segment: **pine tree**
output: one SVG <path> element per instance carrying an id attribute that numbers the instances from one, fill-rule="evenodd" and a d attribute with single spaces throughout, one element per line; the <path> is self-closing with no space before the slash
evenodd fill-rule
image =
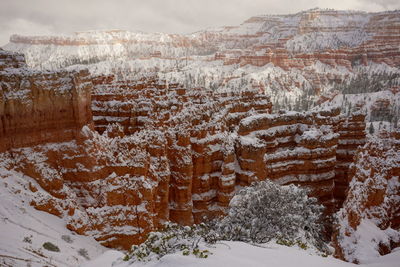
<path id="1" fill-rule="evenodd" d="M 373 124 L 373 122 L 371 122 L 369 128 L 369 134 L 373 135 L 375 131 Z"/>

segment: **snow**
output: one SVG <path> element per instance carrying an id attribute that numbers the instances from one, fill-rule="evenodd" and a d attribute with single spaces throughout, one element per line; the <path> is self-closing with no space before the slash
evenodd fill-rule
<path id="1" fill-rule="evenodd" d="M 29 182 L 33 183 L 37 188 L 41 188 L 32 180 L 21 174 L 1 168 L 0 175 L 0 266 L 26 266 L 29 262 L 31 267 L 40 266 L 75 266 L 88 261 L 77 252 L 81 249 L 86 249 L 90 258 L 95 258 L 106 250 L 92 238 L 75 234 L 67 229 L 65 221 L 57 217 L 35 209 L 28 204 L 34 195 L 28 189 Z M 56 245 L 60 248 L 60 252 L 52 252 L 45 249 L 42 246 L 44 242 L 50 242 Z M 71 236 L 72 243 L 67 242 L 61 237 L 64 235 Z M 25 239 L 30 239 L 31 243 L 22 241 Z"/>
<path id="2" fill-rule="evenodd" d="M 107 251 L 95 259 L 87 263 L 82 264 L 81 267 L 111 267 L 113 262 L 117 259 L 123 257 L 124 255 L 122 252 L 114 250 L 109 250 Z"/>
<path id="3" fill-rule="evenodd" d="M 270 63 L 261 67 L 239 64 L 224 64 L 223 60 L 215 60 L 214 55 L 222 52 L 226 57 L 239 59 L 240 56 L 263 54 L 265 49 L 257 50 L 257 46 L 268 44 L 277 45 L 279 38 L 290 38 L 284 45 L 290 53 L 306 53 L 328 49 L 337 49 L 345 47 L 355 47 L 373 38 L 375 33 L 368 31 L 370 19 L 375 18 L 378 14 L 355 11 L 307 10 L 296 14 L 260 16 L 254 17 L 238 26 L 213 28 L 186 35 L 176 35 L 160 33 L 131 32 L 118 30 L 81 32 L 68 35 L 29 37 L 13 36 L 5 49 L 24 53 L 29 66 L 38 69 L 56 69 L 60 68 L 77 69 L 88 68 L 92 75 L 117 73 L 124 79 L 136 78 L 153 73 L 170 83 L 180 83 L 187 87 L 203 87 L 222 91 L 238 91 L 248 88 L 258 88 L 270 96 L 275 108 L 293 108 L 306 96 L 304 91 L 313 90 L 316 81 L 320 81 L 322 93 L 332 88 L 332 84 L 326 81 L 326 77 L 334 77 L 340 81 L 348 80 L 365 69 L 368 73 L 385 71 L 390 72 L 398 72 L 398 68 L 394 68 L 384 64 L 371 64 L 367 67 L 357 67 L 331 66 L 318 62 L 302 69 L 293 67 L 289 70 L 285 70 Z M 398 22 L 395 16 L 387 17 L 386 24 Z M 162 53 L 160 58 L 150 56 L 156 51 Z M 53 41 L 65 44 L 61 45 L 50 44 Z M 313 95 L 310 100 L 317 101 L 317 96 Z M 20 39 L 28 39 L 28 43 L 23 43 Z M 68 45 L 68 41 L 80 44 Z M 314 28 L 319 30 L 308 32 Z M 187 42 L 187 47 L 181 44 Z M 42 44 L 36 42 L 41 40 Z"/>
<path id="4" fill-rule="evenodd" d="M 389 138 L 371 136 L 369 140 L 358 154 L 357 159 L 351 166 L 356 172 L 353 177 L 349 185 L 349 192 L 348 196 L 342 207 L 337 214 L 338 222 L 338 241 L 342 248 L 344 257 L 350 261 L 356 261 L 365 263 L 373 260 L 379 256 L 379 245 L 390 246 L 391 242 L 397 244 L 400 240 L 400 233 L 398 230 L 391 228 L 390 220 L 394 220 L 399 201 L 398 193 L 400 188 L 400 183 L 399 178 L 393 170 L 399 166 L 400 158 L 400 154 L 398 151 L 398 140 Z M 375 204 L 376 192 L 382 192 L 384 197 Z M 349 224 L 353 218 L 359 218 L 360 224 L 355 226 Z"/>
<path id="5" fill-rule="evenodd" d="M 372 260 L 367 264 L 363 264 L 366 266 L 371 267 L 398 267 L 400 260 L 400 248 L 398 248 L 394 250 L 393 249 L 392 253 L 388 254 Z"/>
<path id="6" fill-rule="evenodd" d="M 315 128 L 312 128 L 306 131 L 302 134 L 301 138 L 305 140 L 314 140 L 320 138 L 323 134 L 320 130 Z"/>
<path id="7" fill-rule="evenodd" d="M 357 255 L 354 256 L 362 262 L 368 262 L 376 258 L 379 258 L 380 255 L 378 251 L 378 244 L 382 242 L 384 244 L 388 243 L 388 237 L 399 235 L 396 231 L 390 228 L 386 229 L 387 230 L 382 230 L 377 226 L 370 220 L 363 219 L 354 234 L 357 241 L 358 239 L 357 246 Z"/>
<path id="8" fill-rule="evenodd" d="M 266 266 L 283 267 L 322 267 L 320 266 L 329 267 L 398 267 L 398 263 L 400 259 L 400 249 L 391 254 L 377 258 L 365 264 L 358 265 L 341 261 L 332 257 L 323 257 L 309 250 L 303 250 L 297 247 L 287 247 L 272 243 L 267 244 L 262 247 L 248 244 L 241 242 L 226 241 L 219 243 L 212 248 L 205 248 L 213 252 L 207 259 L 201 259 L 190 256 L 184 256 L 180 253 L 165 256 L 158 261 L 153 261 L 146 263 L 136 263 L 129 265 L 127 262 L 121 261 L 122 256 L 119 252 L 113 251 L 108 251 L 99 258 L 83 265 L 82 267 L 142 267 L 177 267 L 181 266 L 190 267 L 219 267 L 223 266 L 236 267 L 248 266 L 249 267 L 262 267 Z M 109 264 L 114 261 L 114 264 Z"/>
<path id="9" fill-rule="evenodd" d="M 400 93 L 396 93 L 387 89 L 382 91 L 369 93 L 353 94 L 339 94 L 335 96 L 332 100 L 324 102 L 319 106 L 315 107 L 314 110 L 319 110 L 327 108 L 338 107 L 342 107 L 342 112 L 345 114 L 351 113 L 354 114 L 345 103 L 351 103 L 350 108 L 354 107 L 358 104 L 362 104 L 360 111 L 367 113 L 366 120 L 370 122 L 371 116 L 371 112 L 373 109 L 373 107 L 377 100 L 387 100 L 389 104 L 389 109 L 395 110 L 395 108 L 400 106 Z"/>

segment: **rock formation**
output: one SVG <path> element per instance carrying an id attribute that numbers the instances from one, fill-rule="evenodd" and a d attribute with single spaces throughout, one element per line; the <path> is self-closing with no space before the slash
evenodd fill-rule
<path id="1" fill-rule="evenodd" d="M 356 11 L 344 11 L 313 9 L 290 15 L 269 15 L 252 17 L 239 26 L 224 27 L 198 32 L 188 35 L 153 33 L 138 33 L 119 30 L 84 32 L 78 32 L 70 36 L 29 36 L 13 35 L 7 48 L 29 50 L 29 46 L 44 47 L 48 46 L 61 47 L 72 47 L 93 46 L 93 56 L 81 54 L 80 58 L 72 54 L 58 63 L 59 59 L 47 58 L 40 62 L 28 53 L 29 66 L 64 66 L 75 64 L 74 60 L 82 61 L 99 60 L 120 56 L 125 57 L 140 57 L 175 58 L 214 53 L 214 60 L 224 60 L 226 64 L 240 63 L 260 66 L 270 63 L 283 68 L 303 68 L 310 65 L 318 60 L 329 65 L 337 65 L 349 68 L 357 62 L 363 64 L 370 62 L 383 62 L 392 66 L 398 65 L 400 58 L 400 52 L 397 46 L 400 39 L 399 28 L 399 11 L 368 13 Z M 95 45 L 122 46 L 124 50 L 118 49 L 107 54 Z"/>
<path id="2" fill-rule="evenodd" d="M 91 98 L 92 84 L 89 79 L 88 71 L 72 72 L 63 71 L 55 72 L 41 72 L 29 70 L 26 66 L 23 55 L 10 53 L 0 49 L 0 114 L 1 118 L 0 125 L 1 130 L 0 137 L 0 152 L 11 148 L 31 146 L 48 142 L 61 142 L 76 139 L 83 125 L 92 124 L 91 106 Z"/>
<path id="3" fill-rule="evenodd" d="M 343 120 L 339 123 L 338 132 L 340 134 L 336 151 L 336 158 L 337 162 L 335 166 L 335 182 L 334 197 L 336 201 L 336 208 L 340 208 L 347 194 L 347 189 L 351 178 L 348 175 L 349 166 L 354 162 L 354 157 L 357 152 L 357 148 L 364 145 L 366 141 L 366 133 L 365 114 L 359 111 L 354 113 L 349 117 L 341 119 Z"/>
<path id="4" fill-rule="evenodd" d="M 0 81 L 4 92 L 1 113 L 3 132 L 0 142 L 4 144 L 0 167 L 22 173 L 32 180 L 29 190 L 35 193 L 35 198 L 30 200 L 34 207 L 66 219 L 68 228 L 80 234 L 90 235 L 105 246 L 129 249 L 132 244 L 141 242 L 148 232 L 158 227 L 166 220 L 188 225 L 224 214 L 237 186 L 246 186 L 254 180 L 272 179 L 281 184 L 293 183 L 305 186 L 327 207 L 327 214 L 333 213 L 335 200 L 334 195 L 336 182 L 347 178 L 334 176 L 340 162 L 351 162 L 350 158 L 340 158 L 339 155 L 352 154 L 359 139 L 363 141 L 362 114 L 345 120 L 337 109 L 299 113 L 295 112 L 272 114 L 270 99 L 256 90 L 246 90 L 236 93 L 219 93 L 201 88 L 188 88 L 152 77 L 136 81 L 118 79 L 113 75 L 90 78 L 86 72 L 39 72 L 26 69 L 21 55 L 3 52 L 3 59 Z M 32 128 L 29 133 L 22 127 L 24 123 Z M 346 183 L 342 183 L 339 190 L 345 190 Z"/>
<path id="5" fill-rule="evenodd" d="M 253 87 L 272 96 L 271 100 L 277 110 L 281 107 L 304 111 L 309 106 L 303 107 L 297 104 L 307 97 L 316 102 L 320 94 L 331 89 L 333 83 L 341 84 L 364 73 L 371 76 L 380 71 L 400 75 L 397 67 L 400 63 L 400 51 L 398 45 L 400 38 L 399 29 L 400 21 L 399 11 L 391 11 L 374 13 L 313 9 L 289 15 L 263 15 L 250 18 L 238 26 L 222 27 L 186 35 L 133 32 L 115 30 L 105 31 L 78 32 L 69 36 L 27 36 L 13 35 L 5 49 L 25 53 L 29 67 L 41 69 L 56 69 L 61 67 L 80 68 L 80 64 L 86 64 L 92 74 L 114 73 L 129 79 L 135 79 L 150 72 L 156 72 L 161 78 L 173 83 L 183 84 L 187 87 L 203 87 L 230 91 L 239 90 L 245 87 Z M 390 89 L 388 85 L 380 85 L 380 89 Z M 60 55 L 56 57 L 48 57 L 47 53 Z M 400 85 L 398 78 L 393 85 Z"/>
<path id="6" fill-rule="evenodd" d="M 355 161 L 351 166 L 349 172 L 349 177 L 351 180 L 348 193 L 342 209 L 338 212 L 338 220 L 337 231 L 334 237 L 334 243 L 336 250 L 336 256 L 345 260 L 357 263 L 361 263 L 371 258 L 389 253 L 392 249 L 400 245 L 400 158 L 399 131 L 392 134 L 383 133 L 379 138 L 374 138 L 368 141 L 359 151 L 356 155 Z"/>
<path id="7" fill-rule="evenodd" d="M 336 130 L 339 117 L 339 109 L 334 111 L 302 113 L 295 113 L 253 116 L 242 120 L 239 126 L 237 152 L 239 170 L 237 175 L 240 185 L 247 185 L 255 179 L 271 179 L 280 184 L 294 183 L 306 186 L 312 189 L 311 195 L 318 197 L 332 214 L 334 181 L 336 160 L 336 149 L 339 135 Z"/>

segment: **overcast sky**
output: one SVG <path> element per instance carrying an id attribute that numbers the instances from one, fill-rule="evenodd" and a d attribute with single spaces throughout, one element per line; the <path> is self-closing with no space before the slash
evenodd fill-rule
<path id="1" fill-rule="evenodd" d="M 263 14 L 286 14 L 317 7 L 323 8 L 350 9 L 369 11 L 378 11 L 400 9 L 400 0 L 292 0 L 148 0 L 0 0 L 0 46 L 7 43 L 11 34 L 27 34 L 31 35 L 67 33 L 97 29 L 114 29 L 137 30 L 152 32 L 181 33 L 188 33 L 214 26 L 237 25 L 252 16 Z"/>

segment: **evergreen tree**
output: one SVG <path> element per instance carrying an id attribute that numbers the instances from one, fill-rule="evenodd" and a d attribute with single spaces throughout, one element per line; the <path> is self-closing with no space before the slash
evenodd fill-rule
<path id="1" fill-rule="evenodd" d="M 369 128 L 369 134 L 373 135 L 375 131 L 373 124 L 373 122 L 371 122 Z"/>
<path id="2" fill-rule="evenodd" d="M 292 185 L 284 186 L 280 186 L 268 180 L 260 182 L 257 182 L 239 191 L 230 203 L 230 209 L 228 215 L 222 219 L 218 226 L 222 239 L 233 240 L 257 243 L 263 243 L 275 238 L 289 241 L 302 240 L 306 239 L 318 247 L 322 243 L 322 230 L 321 219 L 323 207 L 317 203 L 317 199 L 308 197 L 306 190 Z"/>

